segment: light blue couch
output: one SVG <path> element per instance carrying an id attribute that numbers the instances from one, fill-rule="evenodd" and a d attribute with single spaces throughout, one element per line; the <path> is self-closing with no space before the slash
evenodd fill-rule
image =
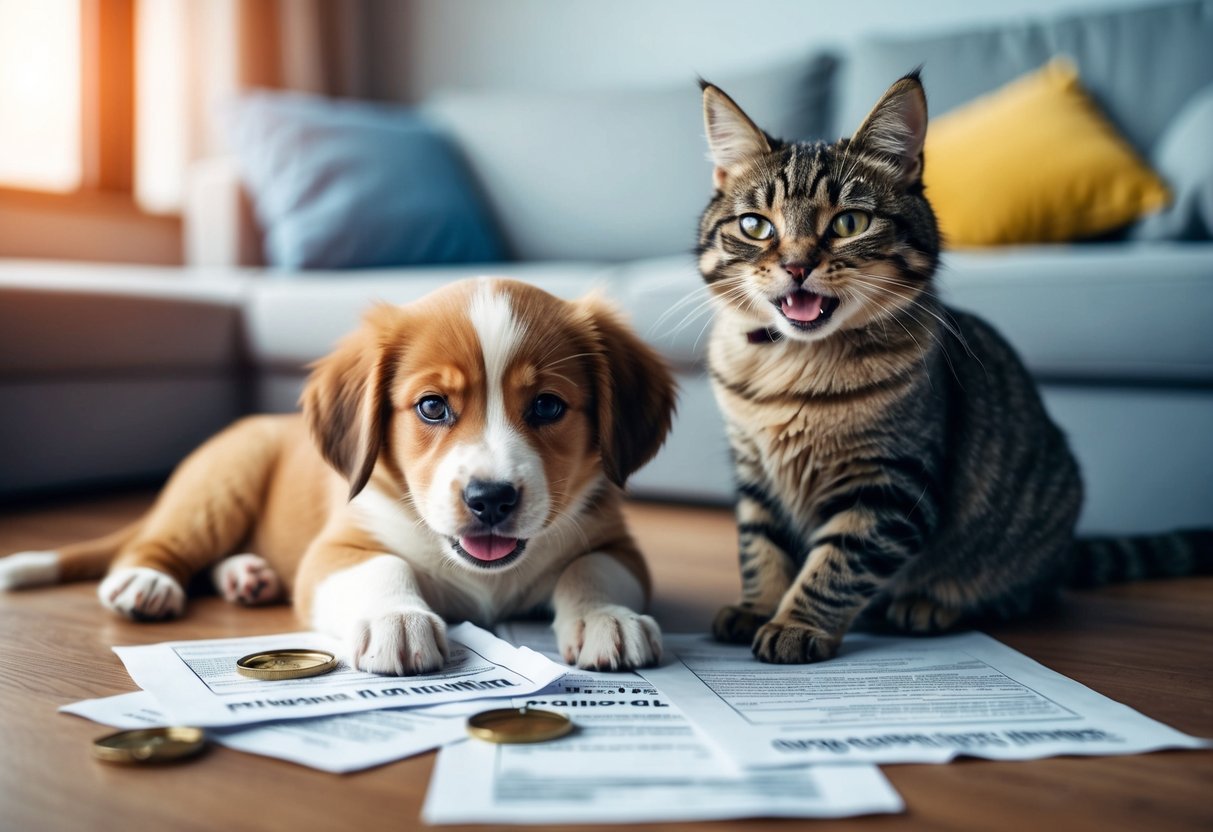
<path id="1" fill-rule="evenodd" d="M 175 270 L 0 262 L 0 496 L 161 475 L 190 447 L 244 411 L 293 409 L 307 363 L 327 351 L 372 299 L 406 302 L 449 280 L 486 272 L 524 279 L 570 298 L 600 286 L 629 312 L 638 330 L 663 352 L 677 371 L 682 389 L 678 419 L 667 447 L 632 483 L 640 496 L 725 503 L 731 500 L 731 478 L 723 432 L 703 368 L 705 314 L 702 289 L 690 254 L 697 215 L 711 192 L 696 87 L 692 78 L 678 88 L 570 93 L 483 92 L 436 95 L 422 109 L 455 138 L 481 184 L 514 259 L 492 267 L 429 267 L 284 275 L 257 267 L 258 231 L 230 159 L 209 160 L 196 171 L 187 219 L 190 268 Z M 1080 458 L 1089 491 L 1082 524 L 1087 531 L 1151 530 L 1213 522 L 1213 242 L 1124 240 L 946 254 L 938 280 L 946 300 L 991 319 L 1019 349 Z M 937 114 L 1065 52 L 1076 60 L 1084 80 L 1132 142 L 1148 158 L 1174 117 L 1199 90 L 1213 83 L 1213 3 L 1191 2 L 923 38 L 862 41 L 840 55 L 807 55 L 802 62 L 714 80 L 773 132 L 807 138 L 848 133 L 888 82 L 919 62 Z"/>

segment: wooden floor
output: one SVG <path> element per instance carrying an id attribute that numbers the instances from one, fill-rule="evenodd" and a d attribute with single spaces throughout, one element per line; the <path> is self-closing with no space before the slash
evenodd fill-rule
<path id="1" fill-rule="evenodd" d="M 111 645 L 282 632 L 295 626 L 287 608 L 239 609 L 211 597 L 196 600 L 184 620 L 162 624 L 136 624 L 115 618 L 96 604 L 93 584 L 0 594 L 0 830 L 218 830 L 404 829 L 416 827 L 433 760 L 432 753 L 354 775 L 336 776 L 217 747 L 195 761 L 162 768 L 129 769 L 93 762 L 88 742 L 105 731 L 100 726 L 54 712 L 63 703 L 133 690 L 133 686 L 111 649 Z M 1213 752 L 1164 752 L 1134 757 L 1054 759 L 1013 764 L 969 760 L 942 766 L 894 766 L 884 769 L 909 806 L 907 815 L 812 823 L 815 829 L 1051 830 L 1056 829 L 1213 830 Z M 995 631 L 993 635 L 1056 670 L 1185 732 L 1213 737 L 1213 579 L 1197 578 L 1113 588 L 1073 595 L 1064 607 L 1044 618 Z M 732 598 L 737 589 L 732 522 L 726 511 L 637 504 L 630 511 L 635 531 L 651 561 L 656 579 L 656 613 L 668 631 L 704 629 L 717 605 Z M 111 530 L 139 513 L 151 499 L 145 492 L 0 511 L 0 552 L 46 548 Z M 808 826 L 795 820 L 711 824 L 716 829 Z M 706 824 L 679 824 L 675 828 L 710 827 Z"/>

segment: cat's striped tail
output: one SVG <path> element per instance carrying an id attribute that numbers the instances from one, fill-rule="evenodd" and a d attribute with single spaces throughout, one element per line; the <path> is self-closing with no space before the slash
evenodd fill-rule
<path id="1" fill-rule="evenodd" d="M 1075 544 L 1068 584 L 1076 589 L 1153 578 L 1163 578 L 1202 574 L 1213 574 L 1213 529 L 1193 529 L 1153 535 L 1081 538 Z"/>

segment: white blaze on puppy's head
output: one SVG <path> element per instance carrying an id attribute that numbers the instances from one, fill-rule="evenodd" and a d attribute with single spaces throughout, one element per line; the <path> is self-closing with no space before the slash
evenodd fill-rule
<path id="1" fill-rule="evenodd" d="M 474 415 L 479 429 L 469 433 L 442 458 L 426 493 L 414 493 L 432 527 L 458 539 L 459 551 L 487 565 L 506 559 L 547 524 L 550 505 L 549 491 L 542 452 L 528 427 L 527 418 L 532 409 L 526 396 L 535 381 L 540 381 L 540 369 L 528 363 L 533 357 L 528 332 L 538 321 L 521 321 L 514 313 L 509 292 L 495 281 L 481 280 L 471 298 L 467 315 L 479 348 L 482 374 L 479 402 L 483 412 Z M 553 428 L 554 422 L 541 427 Z M 550 391 L 546 395 L 560 397 Z"/>

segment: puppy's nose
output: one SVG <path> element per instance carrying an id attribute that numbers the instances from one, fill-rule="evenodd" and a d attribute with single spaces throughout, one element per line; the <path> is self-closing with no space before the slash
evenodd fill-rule
<path id="1" fill-rule="evenodd" d="M 817 262 L 802 261 L 797 262 L 786 262 L 781 264 L 783 268 L 792 278 L 798 285 L 803 283 L 816 266 Z"/>
<path id="2" fill-rule="evenodd" d="M 471 480 L 463 492 L 463 500 L 472 514 L 488 525 L 492 526 L 498 524 L 510 514 L 518 502 L 518 490 L 509 482 L 497 482 L 477 480 Z"/>

